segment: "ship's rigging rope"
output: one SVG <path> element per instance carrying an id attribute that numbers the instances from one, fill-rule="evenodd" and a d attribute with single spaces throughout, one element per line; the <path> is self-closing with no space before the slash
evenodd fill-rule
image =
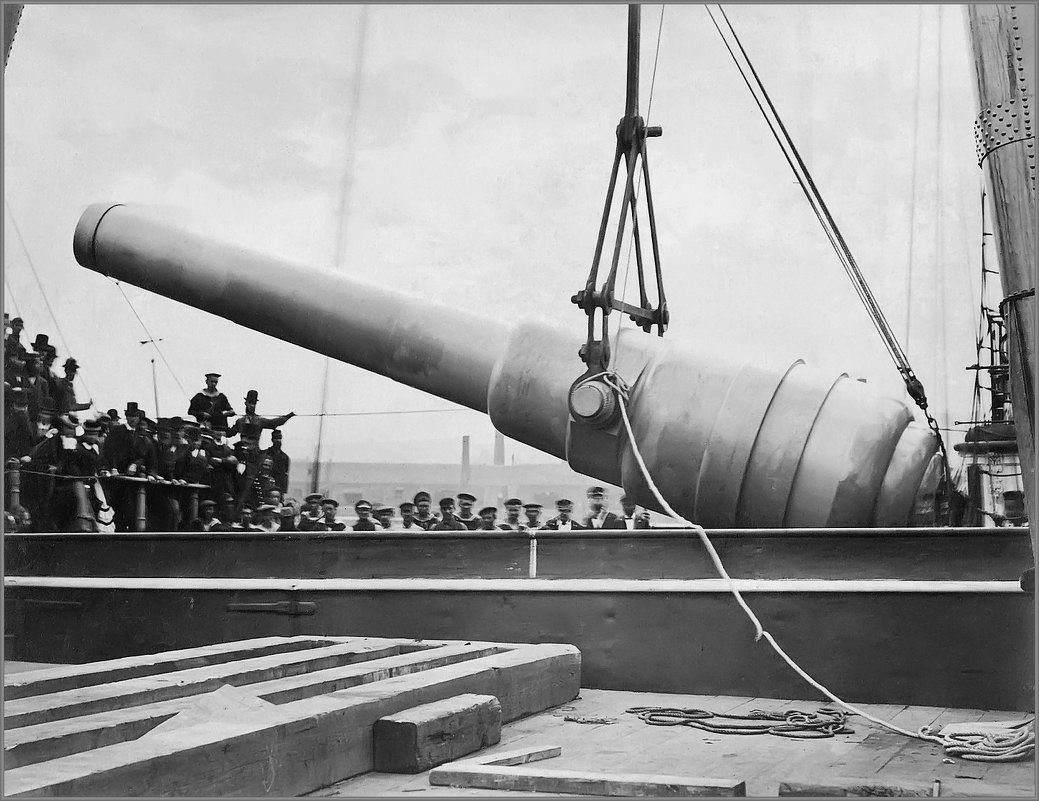
<path id="1" fill-rule="evenodd" d="M 821 194 L 723 8 L 719 4 L 718 9 L 739 54 L 737 54 L 710 7 L 705 5 L 706 10 L 742 77 L 821 226 L 866 310 L 884 345 L 903 379 L 907 392 L 924 414 L 929 427 L 937 439 L 942 460 L 946 491 L 951 496 L 952 490 L 948 456 L 939 425 L 929 410 L 925 389 L 912 368 L 892 329 L 860 270 L 850 249 L 838 228 Z M 951 501 L 948 505 L 951 513 Z"/>
<path id="2" fill-rule="evenodd" d="M 121 282 L 115 279 L 111 279 L 116 286 L 134 315 L 140 324 L 148 339 L 145 341 L 150 343 L 160 357 L 172 376 L 178 387 L 186 399 L 191 398 L 188 394 L 176 373 L 157 344 L 158 340 L 154 337 L 121 286 Z"/>
<path id="3" fill-rule="evenodd" d="M 844 701 L 814 679 L 786 654 L 770 633 L 764 629 L 760 621 L 744 599 L 726 570 L 704 529 L 676 512 L 663 497 L 655 483 L 642 457 L 631 426 L 627 410 L 629 391 L 627 385 L 619 374 L 611 370 L 593 377 L 600 378 L 613 388 L 617 396 L 620 413 L 634 457 L 648 487 L 665 513 L 680 523 L 677 527 L 690 529 L 696 533 L 708 554 L 717 572 L 728 585 L 728 590 L 754 626 L 756 642 L 764 638 L 777 654 L 802 678 L 832 701 L 849 711 L 901 735 L 942 745 L 948 753 L 966 760 L 1000 762 L 1022 760 L 1033 756 L 1035 744 L 1034 719 L 1002 723 L 966 724 L 946 733 L 924 726 L 914 733 L 868 713 Z"/>
<path id="4" fill-rule="evenodd" d="M 74 356 L 64 336 L 58 319 L 55 314 L 34 263 L 31 254 L 18 225 L 9 201 L 5 198 L 4 202 L 8 212 L 9 217 L 26 259 L 38 287 L 47 310 L 54 324 L 55 329 L 65 351 L 70 357 Z M 76 374 L 92 403 L 92 395 L 82 374 Z"/>

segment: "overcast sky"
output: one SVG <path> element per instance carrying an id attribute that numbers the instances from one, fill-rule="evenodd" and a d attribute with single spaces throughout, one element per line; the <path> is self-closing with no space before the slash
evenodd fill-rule
<path id="1" fill-rule="evenodd" d="M 181 415 L 211 369 L 238 410 L 246 389 L 259 390 L 261 413 L 318 413 L 325 358 L 131 286 L 122 287 L 173 369 L 139 340 L 149 338 L 114 283 L 75 264 L 71 236 L 83 207 L 102 200 L 145 206 L 201 233 L 441 302 L 469 306 L 508 322 L 530 315 L 584 331 L 584 315 L 568 301 L 588 273 L 624 99 L 626 6 L 148 5 L 29 5 L 24 11 L 5 74 L 5 310 L 25 317 L 27 340 L 42 331 L 83 365 L 79 392 L 105 410 L 132 400 L 154 410 L 150 358 L 157 358 L 160 412 Z M 975 160 L 972 126 L 976 109 L 963 6 L 727 6 L 731 18 L 944 424 L 969 417 L 980 272 L 982 175 Z M 702 6 L 676 5 L 665 8 L 651 118 L 665 133 L 648 144 L 671 324 L 667 337 L 783 369 L 794 359 L 864 378 L 903 398 L 901 381 Z M 474 461 L 490 460 L 493 430 L 482 414 L 460 409 L 449 413 L 327 418 L 324 453 L 335 460 L 456 461 L 463 433 L 472 435 Z M 348 365 L 332 363 L 328 408 L 334 413 L 455 408 L 450 404 Z M 646 114 L 661 6 L 643 6 L 642 114 Z M 306 461 L 317 439 L 317 417 L 303 417 L 285 427 L 286 451 Z M 341 248 L 336 247 L 344 182 L 351 186 Z M 30 258 L 60 325 L 60 337 L 29 265 Z M 512 445 L 517 461 L 543 460 L 532 450 Z M 12 230 L 12 212 L 29 253 Z"/>

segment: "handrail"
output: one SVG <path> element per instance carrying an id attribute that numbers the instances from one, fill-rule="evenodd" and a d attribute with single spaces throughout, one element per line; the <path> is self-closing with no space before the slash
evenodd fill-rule
<path id="1" fill-rule="evenodd" d="M 209 540 L 215 538 L 265 539 L 377 541 L 410 540 L 425 538 L 433 540 L 530 540 L 530 533 L 526 531 L 420 531 L 415 533 L 388 530 L 381 532 L 278 531 L 272 532 L 238 531 L 205 532 L 191 531 L 155 532 L 107 532 L 106 537 L 122 537 L 164 539 L 184 538 Z M 778 539 L 792 537 L 831 538 L 835 536 L 887 538 L 984 536 L 991 537 L 1013 538 L 1028 534 L 1027 527 L 990 528 L 982 527 L 946 528 L 942 527 L 863 529 L 855 528 L 771 529 L 706 529 L 711 538 L 742 538 L 761 537 Z M 536 533 L 539 540 L 591 540 L 614 539 L 621 540 L 686 539 L 690 537 L 689 529 L 654 528 L 639 530 L 592 530 L 565 532 L 539 529 Z M 22 532 L 9 534 L 5 536 L 38 537 L 80 536 L 82 532 Z"/>

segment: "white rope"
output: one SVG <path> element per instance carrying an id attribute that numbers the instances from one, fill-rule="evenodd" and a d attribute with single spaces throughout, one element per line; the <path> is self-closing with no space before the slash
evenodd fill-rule
<path id="1" fill-rule="evenodd" d="M 957 727 L 945 727 L 954 730 L 947 734 L 940 734 L 925 725 L 914 733 L 870 714 L 844 701 L 814 679 L 787 655 L 749 607 L 726 570 L 703 528 L 678 514 L 661 495 L 648 470 L 636 442 L 627 412 L 629 393 L 627 385 L 617 373 L 609 371 L 596 375 L 613 388 L 618 395 L 620 412 L 636 461 L 651 491 L 665 513 L 696 533 L 706 550 L 719 575 L 727 582 L 729 591 L 754 625 L 756 641 L 764 638 L 780 657 L 802 678 L 832 701 L 853 713 L 904 736 L 937 743 L 943 746 L 949 754 L 976 761 L 1012 761 L 1025 759 L 1033 754 L 1035 745 L 1034 718 L 1009 724 L 992 723 L 976 724 L 971 730 L 955 731 Z"/>

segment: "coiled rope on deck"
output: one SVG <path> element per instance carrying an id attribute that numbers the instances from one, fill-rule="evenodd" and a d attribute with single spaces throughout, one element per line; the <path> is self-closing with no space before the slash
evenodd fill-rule
<path id="1" fill-rule="evenodd" d="M 755 627 L 755 641 L 764 638 L 778 655 L 802 678 L 832 701 L 849 711 L 901 735 L 942 745 L 948 753 L 966 760 L 992 762 L 1005 762 L 1023 760 L 1033 755 L 1035 746 L 1034 717 L 1027 720 L 1004 724 L 995 723 L 975 724 L 975 729 L 969 730 L 964 727 L 954 727 L 961 730 L 943 734 L 924 726 L 914 733 L 868 713 L 844 701 L 813 678 L 789 657 L 769 632 L 764 629 L 760 621 L 745 601 L 726 570 L 704 529 L 676 512 L 663 497 L 650 474 L 639 449 L 628 416 L 629 388 L 621 376 L 611 369 L 597 375 L 615 391 L 618 397 L 618 405 L 631 448 L 639 468 L 651 491 L 665 513 L 696 533 L 707 552 L 718 574 L 726 581 L 729 591 Z"/>

